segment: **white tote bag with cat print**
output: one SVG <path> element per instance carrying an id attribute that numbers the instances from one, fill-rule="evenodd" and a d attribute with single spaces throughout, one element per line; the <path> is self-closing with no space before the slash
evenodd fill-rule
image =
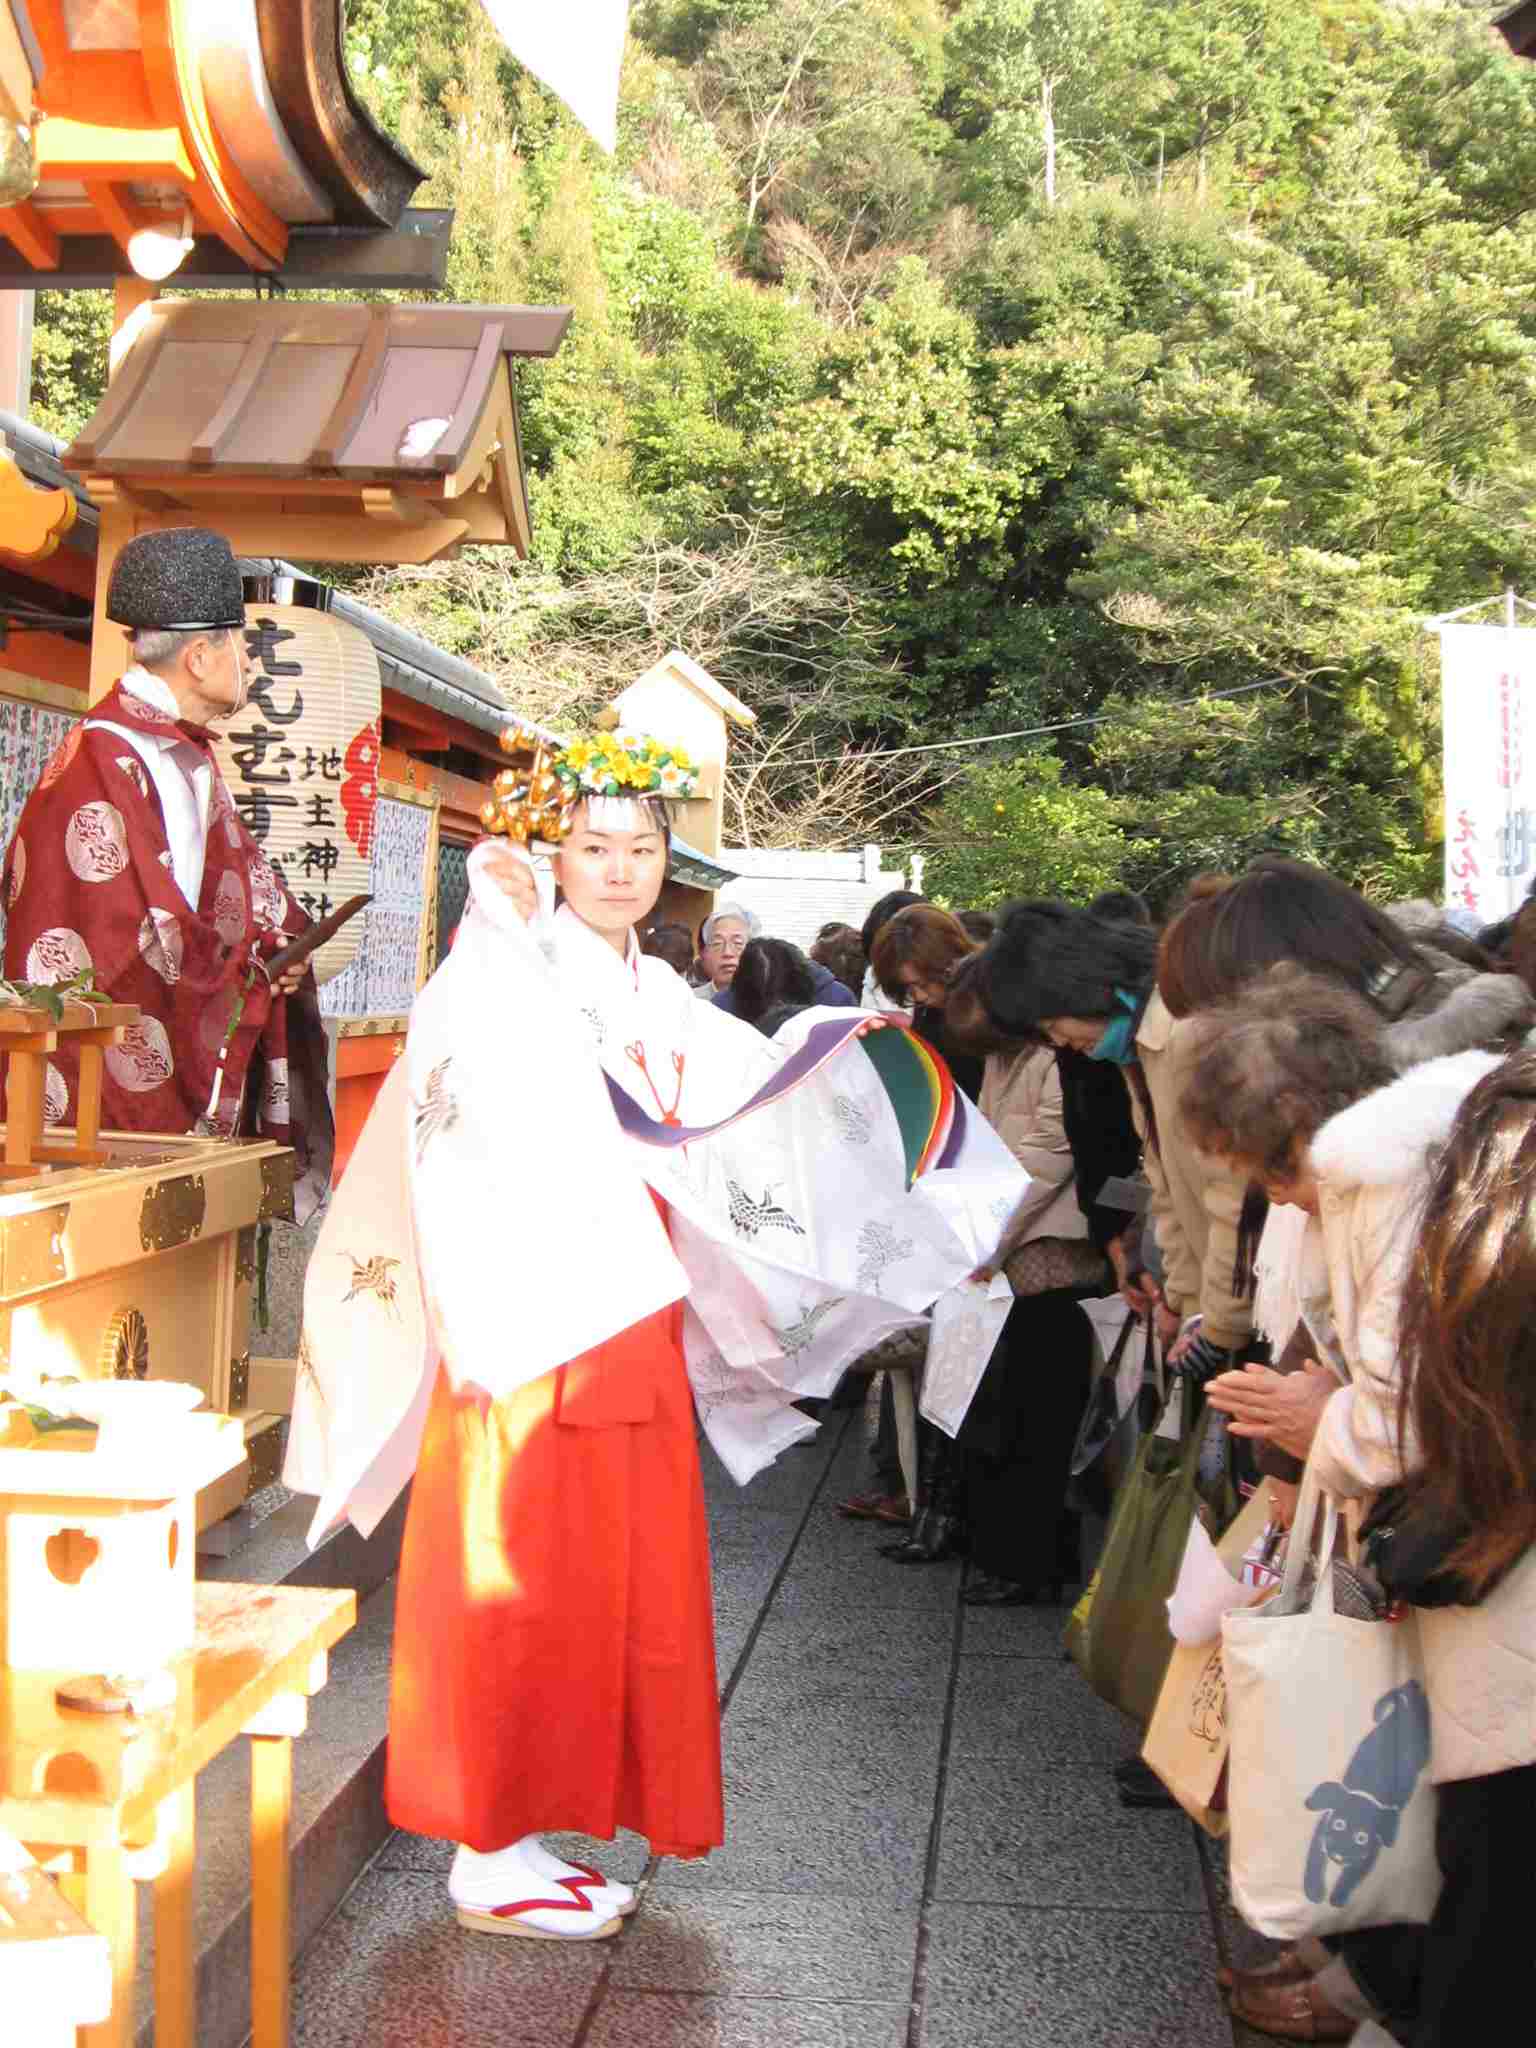
<path id="1" fill-rule="evenodd" d="M 1434 1849 L 1436 1793 L 1429 1778 L 1430 1724 L 1414 1615 L 1399 1621 L 1358 1620 L 1335 1612 L 1332 1564 L 1340 1517 L 1308 1468 L 1281 1590 L 1265 1606 L 1224 1616 L 1222 1630 L 1230 1740 L 1229 1800 L 1231 1880 L 1236 1907 L 1255 1931 L 1287 1941 L 1365 1926 L 1428 1921 L 1442 1884 Z M 1322 1505 L 1320 1540 L 1310 1549 L 1300 1533 L 1313 1528 Z"/>

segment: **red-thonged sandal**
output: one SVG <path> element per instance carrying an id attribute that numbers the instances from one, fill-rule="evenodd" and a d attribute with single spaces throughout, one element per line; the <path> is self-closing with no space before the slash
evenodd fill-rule
<path id="1" fill-rule="evenodd" d="M 555 1941 L 594 1940 L 617 1934 L 623 1918 L 634 1911 L 637 1901 L 631 1887 L 606 1880 L 598 1870 L 566 1861 L 545 1848 L 539 1836 L 529 1836 L 501 1851 L 483 1854 L 460 1846 L 450 1873 L 449 1888 L 460 1924 L 473 1931 Z"/>

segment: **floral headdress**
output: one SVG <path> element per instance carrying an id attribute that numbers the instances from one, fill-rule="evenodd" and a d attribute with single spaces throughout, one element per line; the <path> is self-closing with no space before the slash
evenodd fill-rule
<path id="1" fill-rule="evenodd" d="M 577 807 L 591 797 L 639 801 L 687 801 L 699 792 L 700 772 L 682 748 L 615 725 L 562 742 L 516 724 L 502 732 L 499 743 L 513 764 L 494 777 L 492 798 L 481 808 L 481 822 L 489 833 L 507 835 L 524 846 L 534 840 L 557 843 L 569 833 Z"/>

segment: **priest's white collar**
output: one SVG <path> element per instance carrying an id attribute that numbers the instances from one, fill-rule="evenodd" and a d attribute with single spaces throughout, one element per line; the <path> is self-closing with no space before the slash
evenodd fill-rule
<path id="1" fill-rule="evenodd" d="M 167 714 L 179 721 L 184 715 L 171 689 L 161 678 L 142 666 L 134 665 L 127 670 L 121 679 L 123 689 L 155 709 Z"/>

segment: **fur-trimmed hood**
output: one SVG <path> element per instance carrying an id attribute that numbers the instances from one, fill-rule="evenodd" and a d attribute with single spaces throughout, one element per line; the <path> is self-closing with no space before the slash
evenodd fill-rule
<path id="1" fill-rule="evenodd" d="M 1487 972 L 1452 950 L 1457 944 L 1457 935 L 1447 928 L 1443 912 L 1428 900 L 1413 900 L 1387 906 L 1387 914 L 1413 943 L 1422 967 L 1434 977 L 1406 1012 L 1387 1027 L 1384 1036 L 1389 1058 L 1399 1070 L 1474 1047 L 1510 1049 L 1536 1021 L 1536 1003 L 1522 978 L 1510 972 Z"/>
<path id="2" fill-rule="evenodd" d="M 1511 974 L 1471 972 L 1461 968 L 1459 980 L 1453 973 L 1438 973 L 1428 1001 L 1387 1027 L 1383 1036 L 1391 1063 L 1402 1070 L 1449 1055 L 1519 1037 L 1536 1017 L 1536 1004 L 1521 978 Z M 1441 958 L 1425 950 L 1429 965 Z"/>
<path id="3" fill-rule="evenodd" d="M 1501 1064 L 1500 1055 L 1478 1051 L 1467 1051 L 1425 1062 L 1327 1121 L 1313 1140 L 1310 1160 L 1321 1184 L 1340 1193 L 1352 1187 L 1386 1187 L 1414 1182 L 1422 1174 L 1428 1153 L 1446 1140 L 1462 1101 L 1483 1077 Z"/>

